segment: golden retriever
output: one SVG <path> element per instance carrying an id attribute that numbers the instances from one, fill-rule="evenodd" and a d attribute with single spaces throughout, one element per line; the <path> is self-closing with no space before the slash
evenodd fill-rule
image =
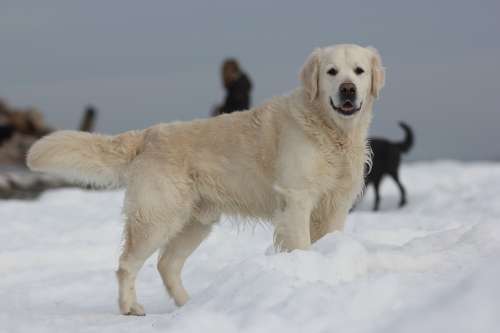
<path id="1" fill-rule="evenodd" d="M 115 136 L 109 136 L 70 131 L 57 132 L 38 141 L 29 151 L 27 162 L 31 169 L 63 175 L 75 181 L 126 188 L 124 211 L 126 218 L 124 229 L 125 242 L 117 273 L 119 285 L 119 304 L 121 312 L 128 315 L 144 315 L 143 307 L 136 301 L 135 278 L 144 261 L 159 249 L 158 269 L 169 293 L 178 305 L 188 302 L 188 295 L 182 284 L 181 271 L 185 261 L 209 233 L 212 225 L 223 214 L 254 218 L 269 219 L 275 227 L 275 246 L 281 250 L 305 249 L 328 232 L 342 229 L 349 210 L 362 188 L 364 167 L 368 160 L 367 134 L 372 115 L 372 106 L 384 83 L 384 72 L 378 52 L 374 49 L 348 44 L 315 49 L 308 58 L 300 73 L 301 86 L 286 96 L 277 97 L 251 110 L 208 119 L 157 125 L 141 131 L 131 131 Z"/>

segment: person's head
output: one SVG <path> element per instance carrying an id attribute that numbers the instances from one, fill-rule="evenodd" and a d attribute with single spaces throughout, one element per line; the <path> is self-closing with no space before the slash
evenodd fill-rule
<path id="1" fill-rule="evenodd" d="M 226 87 L 237 79 L 241 73 L 240 67 L 238 62 L 236 59 L 232 58 L 227 58 L 223 63 L 221 69 L 221 74 L 223 83 L 225 87 Z"/>

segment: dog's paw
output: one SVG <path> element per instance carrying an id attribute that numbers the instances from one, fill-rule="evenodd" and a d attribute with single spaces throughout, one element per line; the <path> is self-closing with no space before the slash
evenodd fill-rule
<path id="1" fill-rule="evenodd" d="M 145 316 L 145 314 L 144 307 L 138 303 L 133 303 L 131 306 L 127 307 L 123 307 L 121 310 L 122 314 L 125 315 L 141 316 Z"/>

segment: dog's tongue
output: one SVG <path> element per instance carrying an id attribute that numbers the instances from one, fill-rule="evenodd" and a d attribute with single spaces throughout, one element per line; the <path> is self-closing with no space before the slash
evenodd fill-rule
<path id="1" fill-rule="evenodd" d="M 343 103 L 342 108 L 348 110 L 352 109 L 354 106 L 351 101 L 347 101 Z"/>

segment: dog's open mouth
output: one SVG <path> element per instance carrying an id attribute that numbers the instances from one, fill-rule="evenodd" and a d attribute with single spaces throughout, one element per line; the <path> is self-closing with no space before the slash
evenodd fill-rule
<path id="1" fill-rule="evenodd" d="M 337 107 L 335 106 L 333 101 L 331 97 L 330 98 L 330 103 L 333 109 L 343 115 L 350 116 L 361 110 L 362 104 L 361 102 L 360 105 L 357 109 L 355 106 L 352 102 L 348 100 L 344 102 L 341 106 Z"/>

